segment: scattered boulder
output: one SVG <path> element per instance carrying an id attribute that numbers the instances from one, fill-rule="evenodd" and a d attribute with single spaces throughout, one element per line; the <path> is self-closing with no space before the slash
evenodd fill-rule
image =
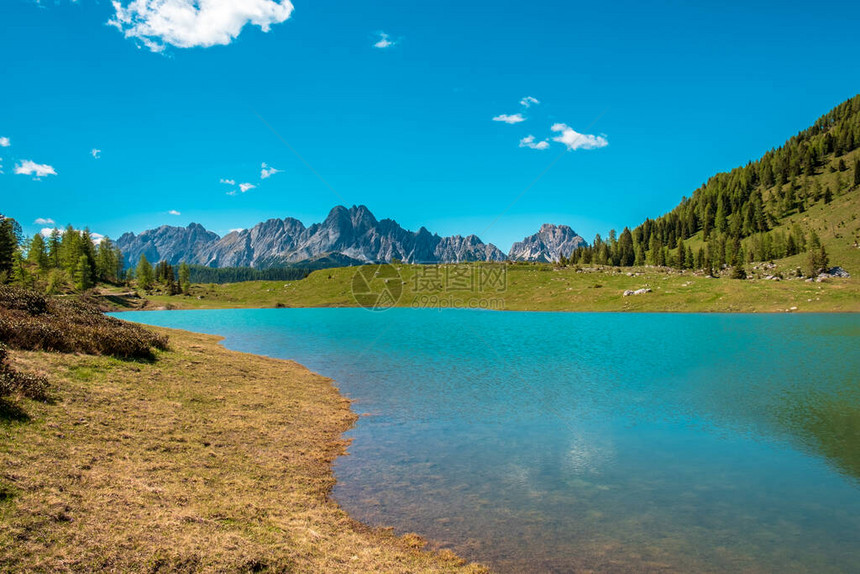
<path id="1" fill-rule="evenodd" d="M 850 274 L 840 266 L 836 266 L 829 269 L 827 273 L 830 277 L 834 277 L 849 278 Z"/>
<path id="2" fill-rule="evenodd" d="M 639 288 L 641 289 L 633 290 L 626 290 L 623 292 L 623 296 L 639 295 L 652 292 L 653 291 L 649 288 Z"/>

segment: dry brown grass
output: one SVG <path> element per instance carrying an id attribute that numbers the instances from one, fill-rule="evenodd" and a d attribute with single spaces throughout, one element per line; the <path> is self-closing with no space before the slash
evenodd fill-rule
<path id="1" fill-rule="evenodd" d="M 123 358 L 154 359 L 156 349 L 167 349 L 167 338 L 137 325 L 121 321 L 104 315 L 93 302 L 80 298 L 49 297 L 35 291 L 11 285 L 0 285 L 0 340 L 15 349 L 55 351 L 68 353 L 75 352 L 113 356 Z"/>
<path id="2" fill-rule="evenodd" d="M 3 410 L 0 430 L 0 571 L 230 572 L 249 571 L 313 572 L 479 572 L 483 567 L 465 564 L 450 552 L 425 552 L 417 535 L 397 537 L 388 531 L 371 529 L 354 521 L 327 496 L 334 482 L 330 463 L 347 448 L 341 434 L 355 421 L 348 402 L 328 380 L 294 363 L 228 351 L 219 346 L 215 337 L 170 330 L 172 351 L 160 352 L 155 363 L 121 361 L 111 357 L 15 351 L 12 363 L 22 371 L 48 373 L 57 396 L 54 405 L 19 399 L 18 410 Z"/>

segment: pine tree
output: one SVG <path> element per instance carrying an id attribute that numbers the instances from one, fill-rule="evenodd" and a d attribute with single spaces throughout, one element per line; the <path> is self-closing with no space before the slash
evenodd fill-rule
<path id="1" fill-rule="evenodd" d="M 27 255 L 27 260 L 37 267 L 40 272 L 47 270 L 49 263 L 48 255 L 46 251 L 46 245 L 44 239 L 40 232 L 33 236 L 30 242 Z"/>
<path id="2" fill-rule="evenodd" d="M 61 232 L 55 228 L 51 232 L 47 244 L 47 251 L 49 262 L 49 266 L 54 269 L 58 269 L 61 265 L 60 250 L 61 252 Z"/>
<path id="3" fill-rule="evenodd" d="M 860 158 L 859 158 L 855 160 L 854 167 L 854 186 L 860 186 Z"/>
<path id="4" fill-rule="evenodd" d="M 178 271 L 180 287 L 183 293 L 188 294 L 190 289 L 190 269 L 187 263 L 184 261 L 180 263 Z"/>
<path id="5" fill-rule="evenodd" d="M 88 256 L 82 254 L 75 269 L 74 277 L 75 281 L 75 287 L 80 291 L 84 291 L 90 288 L 93 284 L 91 280 L 91 263 Z"/>
<path id="6" fill-rule="evenodd" d="M 809 248 L 807 256 L 807 263 L 806 276 L 813 277 L 826 270 L 829 264 L 829 259 L 825 247 L 821 244 L 820 239 L 816 232 L 813 229 L 810 233 L 809 244 Z"/>
<path id="7" fill-rule="evenodd" d="M 117 249 L 111 240 L 106 235 L 98 245 L 96 267 L 96 273 L 100 281 L 114 283 L 118 280 L 117 267 L 118 269 L 117 258 Z"/>
<path id="8" fill-rule="evenodd" d="M 11 281 L 14 271 L 15 255 L 18 249 L 19 235 L 20 227 L 14 219 L 5 217 L 0 214 L 0 282 Z"/>
<path id="9" fill-rule="evenodd" d="M 738 237 L 735 237 L 732 248 L 732 267 L 731 278 L 736 279 L 745 279 L 747 275 L 743 263 L 744 259 L 743 250 Z"/>
<path id="10" fill-rule="evenodd" d="M 137 266 L 135 276 L 136 276 L 138 285 L 141 289 L 148 290 L 152 288 L 154 281 L 154 277 L 152 265 L 148 261 L 144 255 L 141 255 Z"/>
<path id="11" fill-rule="evenodd" d="M 628 227 L 625 227 L 618 241 L 618 264 L 622 266 L 633 266 L 636 257 L 633 244 L 633 237 Z"/>

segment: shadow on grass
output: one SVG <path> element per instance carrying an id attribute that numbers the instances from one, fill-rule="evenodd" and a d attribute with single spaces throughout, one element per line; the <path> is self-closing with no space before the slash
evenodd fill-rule
<path id="1" fill-rule="evenodd" d="M 0 422 L 6 423 L 13 422 L 28 422 L 30 417 L 19 405 L 4 398 L 0 398 Z"/>

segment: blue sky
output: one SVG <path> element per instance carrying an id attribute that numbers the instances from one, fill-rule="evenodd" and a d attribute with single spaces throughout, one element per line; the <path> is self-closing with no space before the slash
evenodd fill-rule
<path id="1" fill-rule="evenodd" d="M 309 2 L 278 0 L 199 0 L 200 12 L 190 19 L 176 19 L 193 0 L 1 0 L 0 11 L 0 211 L 18 219 L 31 234 L 51 220 L 109 235 L 195 221 L 221 234 L 272 217 L 296 217 L 308 224 L 322 220 L 334 204 L 366 204 L 379 218 L 390 217 L 411 230 L 423 225 L 443 235 L 476 233 L 504 250 L 545 222 L 568 224 L 587 239 L 668 211 L 713 174 L 756 158 L 860 90 L 860 4 L 853 2 L 640 2 L 588 3 L 561 1 Z"/>

